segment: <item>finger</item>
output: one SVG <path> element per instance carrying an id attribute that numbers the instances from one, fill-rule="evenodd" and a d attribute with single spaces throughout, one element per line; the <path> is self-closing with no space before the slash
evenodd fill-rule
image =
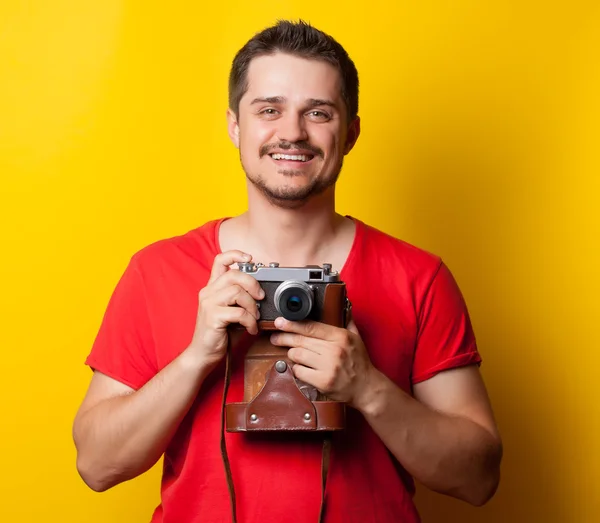
<path id="1" fill-rule="evenodd" d="M 305 383 L 318 389 L 321 393 L 325 392 L 323 383 L 324 383 L 323 377 L 324 377 L 323 372 L 300 364 L 296 364 L 292 366 L 292 371 L 295 377 L 299 380 Z"/>
<path id="2" fill-rule="evenodd" d="M 221 290 L 213 295 L 211 299 L 216 305 L 223 306 L 232 306 L 237 305 L 245 309 L 257 319 L 260 317 L 256 300 L 251 296 L 248 293 L 245 289 L 238 285 L 232 285 Z"/>
<path id="3" fill-rule="evenodd" d="M 280 317 L 275 320 L 275 326 L 282 331 L 299 334 L 307 337 L 314 338 L 326 341 L 336 341 L 339 337 L 339 333 L 340 329 L 323 323 L 311 321 L 301 321 L 299 322 L 287 320 L 281 317 Z"/>
<path id="4" fill-rule="evenodd" d="M 263 300 L 265 293 L 260 284 L 254 277 L 237 270 L 232 270 L 218 278 L 211 286 L 211 292 L 215 292 L 231 286 L 236 285 L 242 288 L 251 296 L 256 300 Z"/>
<path id="5" fill-rule="evenodd" d="M 326 352 L 327 348 L 327 342 L 314 338 L 307 337 L 300 334 L 283 332 L 279 332 L 271 335 L 271 342 L 273 345 L 285 347 L 301 347 L 317 354 L 322 354 Z"/>
<path id="6" fill-rule="evenodd" d="M 256 318 L 245 309 L 241 307 L 219 307 L 217 313 L 217 321 L 221 326 L 225 326 L 233 324 L 239 324 L 245 327 L 249 334 L 254 335 L 258 334 L 258 326 Z"/>
<path id="7" fill-rule="evenodd" d="M 238 250 L 231 250 L 218 254 L 214 259 L 209 282 L 210 283 L 215 280 L 220 276 L 224 274 L 229 270 L 229 266 L 234 263 L 247 262 L 252 259 L 251 255 Z"/>
<path id="8" fill-rule="evenodd" d="M 318 353 L 312 351 L 301 347 L 293 347 L 288 350 L 287 354 L 291 361 L 297 364 L 317 370 L 323 366 L 323 360 Z"/>

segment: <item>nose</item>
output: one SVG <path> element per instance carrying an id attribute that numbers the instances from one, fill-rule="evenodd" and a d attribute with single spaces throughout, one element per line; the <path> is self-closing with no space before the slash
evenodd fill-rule
<path id="1" fill-rule="evenodd" d="M 293 143 L 301 141 L 306 141 L 308 138 L 308 134 L 305 125 L 304 119 L 300 115 L 289 113 L 279 120 L 279 125 L 277 131 L 277 137 L 282 141 L 287 141 Z"/>

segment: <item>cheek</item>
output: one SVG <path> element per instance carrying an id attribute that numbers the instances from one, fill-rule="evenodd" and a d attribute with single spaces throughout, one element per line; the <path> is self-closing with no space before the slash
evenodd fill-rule
<path id="1" fill-rule="evenodd" d="M 322 149 L 331 157 L 337 157 L 343 149 L 343 137 L 332 130 L 323 131 L 314 133 L 309 139 L 314 145 L 316 145 Z"/>
<path id="2" fill-rule="evenodd" d="M 327 145 L 327 149 L 329 153 L 329 161 L 336 161 L 341 154 L 342 150 L 342 145 L 339 141 L 334 138 L 330 138 Z"/>
<path id="3" fill-rule="evenodd" d="M 265 122 L 250 121 L 240 126 L 240 148 L 250 153 L 253 148 L 257 154 L 261 146 L 272 141 L 273 131 L 272 126 Z"/>

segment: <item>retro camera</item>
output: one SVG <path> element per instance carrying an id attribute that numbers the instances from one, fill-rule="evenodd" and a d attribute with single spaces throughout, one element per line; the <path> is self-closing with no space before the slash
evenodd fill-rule
<path id="1" fill-rule="evenodd" d="M 345 283 L 341 281 L 339 273 L 333 270 L 331 264 L 297 267 L 280 267 L 278 263 L 264 264 L 247 262 L 238 265 L 241 271 L 254 277 L 265 291 L 265 297 L 258 303 L 260 314 L 258 322 L 259 334 L 247 351 L 244 361 L 244 397 L 242 402 L 228 403 L 225 408 L 227 432 L 269 431 L 329 431 L 342 430 L 345 425 L 345 405 L 341 402 L 331 400 L 313 387 L 296 379 L 292 371 L 293 364 L 287 356 L 287 349 L 270 344 L 270 331 L 277 330 L 273 322 L 278 316 L 293 321 L 311 320 L 339 327 L 345 327 L 349 318 L 350 302 L 347 297 Z"/>
<path id="2" fill-rule="evenodd" d="M 331 264 L 315 265 L 300 267 L 280 267 L 278 263 L 273 262 L 266 266 L 261 263 L 246 262 L 239 265 L 241 271 L 252 276 L 258 281 L 265 292 L 265 298 L 258 303 L 260 314 L 259 328 L 268 327 L 270 323 L 280 316 L 293 321 L 310 320 L 319 321 L 336 325 L 343 324 L 349 305 L 345 292 L 345 285 L 341 282 L 339 272 L 332 270 Z"/>

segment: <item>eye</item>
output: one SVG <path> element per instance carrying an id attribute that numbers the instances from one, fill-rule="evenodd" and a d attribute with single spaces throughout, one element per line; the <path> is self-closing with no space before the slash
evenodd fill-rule
<path id="1" fill-rule="evenodd" d="M 331 118 L 330 115 L 323 111 L 319 110 L 313 110 L 308 113 L 308 115 L 311 119 L 318 120 L 328 120 Z"/>
<path id="2" fill-rule="evenodd" d="M 271 117 L 275 116 L 279 113 L 276 109 L 272 108 L 267 108 L 260 111 L 259 112 L 260 115 L 265 115 L 263 116 Z"/>

